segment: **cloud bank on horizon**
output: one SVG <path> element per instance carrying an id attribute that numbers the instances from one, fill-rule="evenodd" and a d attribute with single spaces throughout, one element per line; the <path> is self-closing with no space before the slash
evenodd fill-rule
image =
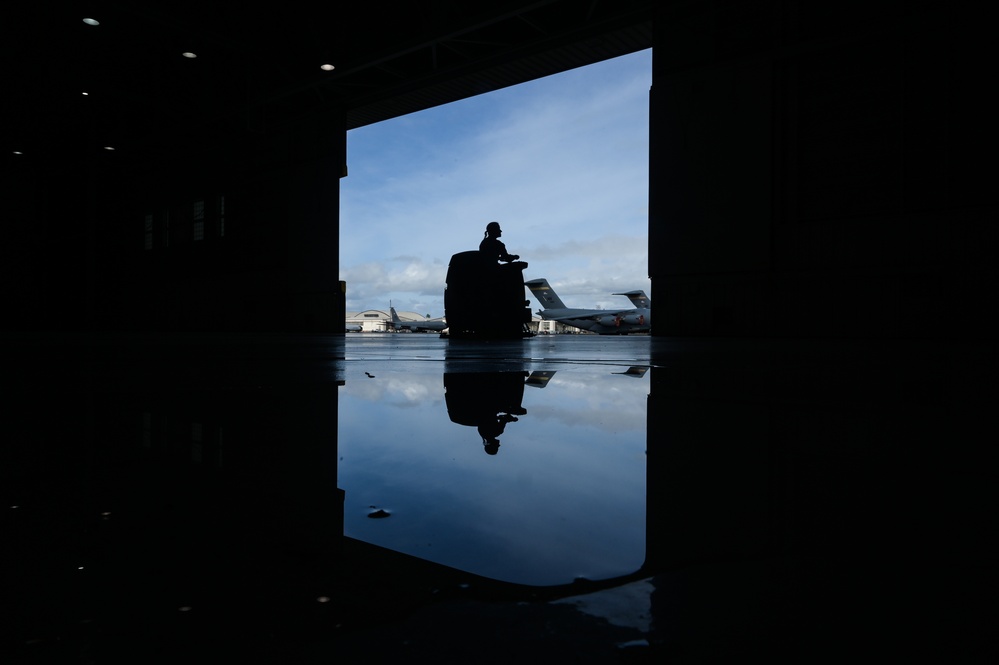
<path id="1" fill-rule="evenodd" d="M 442 316 L 447 264 L 452 254 L 477 248 L 488 222 L 499 221 L 507 249 L 529 263 L 524 279 L 547 278 L 568 306 L 610 308 L 630 305 L 624 297 L 611 294 L 636 289 L 651 290 L 648 272 L 648 99 L 651 82 L 651 49 L 347 132 L 348 176 L 340 181 L 340 279 L 346 281 L 347 311 L 388 308 Z M 534 312 L 540 306 L 525 288 Z"/>

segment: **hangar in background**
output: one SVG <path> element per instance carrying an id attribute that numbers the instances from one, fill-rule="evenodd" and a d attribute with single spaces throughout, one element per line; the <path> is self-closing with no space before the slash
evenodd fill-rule
<path id="1" fill-rule="evenodd" d="M 392 332 L 392 319 L 390 313 L 382 310 L 369 309 L 358 312 L 346 312 L 345 319 L 348 330 L 353 326 L 361 326 L 361 332 Z M 403 311 L 398 313 L 401 320 L 408 321 L 419 321 L 426 318 L 415 312 Z"/>
<path id="2" fill-rule="evenodd" d="M 391 315 L 383 310 L 370 309 L 357 312 L 346 312 L 345 316 L 346 330 L 357 332 L 391 332 Z M 536 314 L 528 325 L 533 332 L 540 334 L 576 334 L 581 332 L 577 329 L 554 321 L 544 321 Z M 404 311 L 398 313 L 401 319 L 411 321 L 418 321 L 424 318 L 416 312 Z"/>

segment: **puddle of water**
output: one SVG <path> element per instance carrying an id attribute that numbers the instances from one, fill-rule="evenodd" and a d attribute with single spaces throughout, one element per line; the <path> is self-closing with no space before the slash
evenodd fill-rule
<path id="1" fill-rule="evenodd" d="M 634 573 L 645 559 L 646 521 L 646 405 L 649 383 L 643 371 L 621 368 L 574 366 L 566 371 L 442 372 L 438 364 L 424 368 L 407 366 L 405 371 L 385 369 L 348 378 L 338 392 L 338 487 L 345 492 L 343 535 L 492 579 L 530 585 L 564 584 L 580 577 L 596 580 Z"/>

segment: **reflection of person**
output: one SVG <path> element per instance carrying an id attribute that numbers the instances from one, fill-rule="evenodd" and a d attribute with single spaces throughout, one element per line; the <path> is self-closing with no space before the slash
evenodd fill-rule
<path id="1" fill-rule="evenodd" d="M 504 243 L 498 240 L 502 232 L 498 222 L 492 221 L 487 225 L 483 240 L 480 243 L 479 250 L 489 261 L 496 260 L 509 263 L 520 259 L 519 255 L 514 255 L 508 254 Z"/>
<path id="2" fill-rule="evenodd" d="M 506 423 L 519 421 L 516 417 L 505 413 L 501 413 L 478 426 L 478 431 L 483 441 L 484 448 L 486 453 L 492 455 L 496 454 L 500 445 L 498 438 L 504 431 Z"/>
<path id="3" fill-rule="evenodd" d="M 510 371 L 506 372 L 445 372 L 443 378 L 445 389 L 445 400 L 451 421 L 463 425 L 476 428 L 486 453 L 490 455 L 496 455 L 500 446 L 499 436 L 503 435 L 507 423 L 518 422 L 517 416 L 523 416 L 528 412 L 522 405 L 525 378 L 528 371 Z"/>

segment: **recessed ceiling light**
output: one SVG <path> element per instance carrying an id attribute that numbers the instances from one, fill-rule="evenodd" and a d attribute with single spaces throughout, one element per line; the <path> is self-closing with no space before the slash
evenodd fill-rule
<path id="1" fill-rule="evenodd" d="M 115 149 L 114 147 L 110 146 L 105 146 L 104 149 L 108 151 L 114 151 Z"/>
<path id="2" fill-rule="evenodd" d="M 84 90 L 81 94 L 84 96 L 89 96 L 89 93 L 85 91 Z"/>
<path id="3" fill-rule="evenodd" d="M 331 64 L 322 64 L 320 68 L 325 71 L 331 71 L 335 69 L 335 66 Z"/>
<path id="4" fill-rule="evenodd" d="M 192 52 L 185 52 L 181 54 L 183 55 L 183 57 L 191 59 L 197 58 L 196 54 Z"/>
<path id="5" fill-rule="evenodd" d="M 18 155 L 22 155 L 23 153 L 23 152 L 19 150 L 15 150 L 14 149 L 13 154 Z M 15 507 L 17 506 L 13 506 L 11 507 Z"/>
<path id="6" fill-rule="evenodd" d="M 99 21 L 95 19 L 91 18 L 84 18 L 83 21 L 85 23 L 92 26 L 96 26 L 100 25 Z"/>

